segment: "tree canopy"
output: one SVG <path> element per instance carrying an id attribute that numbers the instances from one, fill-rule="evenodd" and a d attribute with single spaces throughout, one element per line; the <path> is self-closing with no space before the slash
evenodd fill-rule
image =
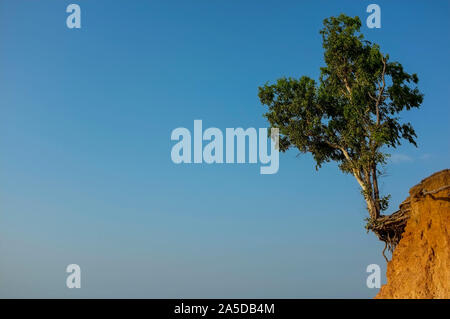
<path id="1" fill-rule="evenodd" d="M 399 116 L 401 111 L 420 107 L 424 96 L 417 89 L 418 75 L 407 73 L 399 62 L 390 61 L 389 55 L 381 53 L 379 45 L 366 41 L 360 31 L 361 23 L 359 17 L 341 16 L 324 19 L 324 27 L 320 32 L 323 42 L 325 66 L 321 70 L 318 82 L 305 75 L 298 79 L 290 78 L 279 78 L 275 84 L 266 84 L 258 89 L 261 103 L 269 109 L 265 115 L 272 128 L 278 128 L 280 133 L 280 150 L 285 151 L 291 148 L 296 148 L 302 153 L 311 153 L 319 169 L 324 162 L 336 161 L 341 171 L 352 174 L 360 185 L 372 221 L 380 217 L 381 212 L 387 209 L 389 196 L 380 196 L 378 180 L 382 168 L 386 163 L 388 148 L 396 148 L 403 140 L 416 145 L 416 134 L 411 124 L 402 122 Z"/>

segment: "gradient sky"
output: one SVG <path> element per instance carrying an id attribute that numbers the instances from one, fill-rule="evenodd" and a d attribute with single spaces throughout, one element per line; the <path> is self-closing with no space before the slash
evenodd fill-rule
<path id="1" fill-rule="evenodd" d="M 177 126 L 192 129 L 194 119 L 203 119 L 203 127 L 267 127 L 256 92 L 259 86 L 283 76 L 318 78 L 323 56 L 319 32 L 324 18 L 342 13 L 367 19 L 366 6 L 374 1 L 262 1 L 38 0 L 0 0 L 0 297 L 251 298 L 300 298 L 373 297 L 378 291 L 366 288 L 366 266 L 375 262 L 386 269 L 381 252 L 384 245 L 364 230 L 365 205 L 355 180 L 330 164 L 315 172 L 311 155 L 299 156 L 295 150 L 280 155 L 280 169 L 277 175 L 259 175 L 259 165 L 176 165 L 172 163 L 170 134 Z M 448 167 L 450 162 L 449 141 L 449 1 L 376 1 L 382 9 L 382 29 L 361 28 L 367 39 L 379 43 L 383 52 L 403 64 L 407 72 L 419 74 L 419 88 L 426 95 L 421 109 L 401 114 L 403 119 L 411 121 L 418 134 L 418 148 L 405 145 L 394 151 L 381 184 L 383 192 L 392 194 L 390 213 L 406 198 L 409 188 L 434 172 Z M 70 30 L 65 26 L 67 4 L 78 3 L 82 10 L 82 30 Z M 78 263 L 82 270 L 82 288 L 69 290 L 65 285 L 67 264 Z"/>

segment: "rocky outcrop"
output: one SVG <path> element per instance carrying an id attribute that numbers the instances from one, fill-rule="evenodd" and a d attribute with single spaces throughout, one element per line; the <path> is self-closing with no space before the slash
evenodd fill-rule
<path id="1" fill-rule="evenodd" d="M 407 205 L 410 210 L 410 215 L 400 241 L 394 251 L 392 258 L 387 267 L 387 284 L 381 288 L 376 298 L 450 298 L 450 185 L 450 170 L 446 169 L 432 175 L 410 189 L 410 195 L 401 205 Z"/>

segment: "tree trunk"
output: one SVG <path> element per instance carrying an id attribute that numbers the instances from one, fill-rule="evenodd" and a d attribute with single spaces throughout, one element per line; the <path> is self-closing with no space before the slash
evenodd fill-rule
<path id="1" fill-rule="evenodd" d="M 376 205 L 376 204 L 373 198 L 371 196 L 367 198 L 366 197 L 366 201 L 368 208 L 370 217 L 375 220 L 376 219 L 379 217 L 380 212 Z"/>
<path id="2" fill-rule="evenodd" d="M 364 196 L 371 219 L 377 219 L 380 215 L 379 203 L 378 198 L 375 198 L 373 190 L 374 186 L 372 183 L 370 175 L 370 170 L 364 170 L 364 174 L 358 170 L 354 170 L 354 175 L 363 190 Z M 378 193 L 378 184 L 376 190 Z"/>
<path id="3" fill-rule="evenodd" d="M 377 177 L 376 167 L 374 164 L 372 167 L 372 177 L 374 192 L 374 199 L 377 211 L 377 217 L 379 217 L 380 211 L 381 211 L 379 195 L 379 191 Z"/>

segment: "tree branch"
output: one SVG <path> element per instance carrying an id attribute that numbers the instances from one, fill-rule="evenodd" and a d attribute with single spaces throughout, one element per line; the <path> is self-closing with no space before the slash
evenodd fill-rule
<path id="1" fill-rule="evenodd" d="M 357 168 L 353 167 L 351 169 L 353 174 L 361 188 L 364 190 L 362 191 L 367 191 L 367 187 L 364 182 L 361 173 Z M 352 159 L 349 154 L 347 150 L 343 147 L 333 143 L 331 143 L 328 141 L 323 141 L 326 143 L 330 146 L 341 151 L 348 162 L 353 163 Z"/>
<path id="2" fill-rule="evenodd" d="M 376 108 L 376 115 L 377 120 L 376 122 L 378 127 L 380 124 L 380 117 L 379 106 L 382 100 L 382 98 L 385 88 L 386 84 L 385 80 L 386 66 L 386 60 L 384 57 L 382 60 L 383 64 L 382 79 L 382 86 L 380 86 L 379 93 L 376 102 L 375 106 Z"/>

